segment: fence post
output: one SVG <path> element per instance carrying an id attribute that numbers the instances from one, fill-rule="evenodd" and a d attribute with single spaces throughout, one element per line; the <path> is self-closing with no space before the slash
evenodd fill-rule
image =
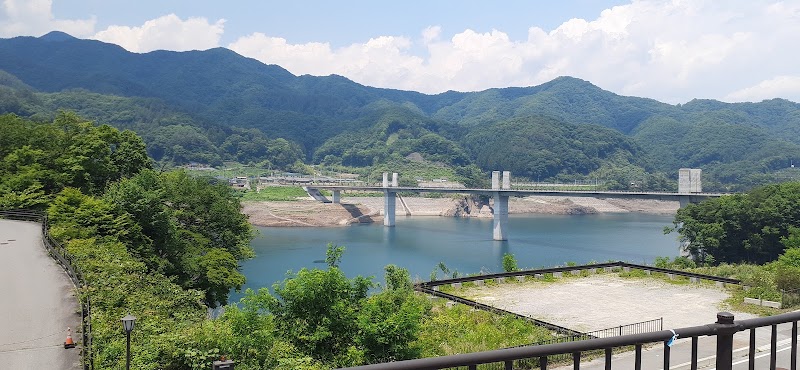
<path id="1" fill-rule="evenodd" d="M 734 323 L 734 315 L 728 312 L 719 312 L 717 315 L 717 322 L 712 326 L 715 326 L 717 330 L 716 366 L 716 370 L 732 370 L 732 353 L 733 335 L 737 331 L 736 326 Z"/>

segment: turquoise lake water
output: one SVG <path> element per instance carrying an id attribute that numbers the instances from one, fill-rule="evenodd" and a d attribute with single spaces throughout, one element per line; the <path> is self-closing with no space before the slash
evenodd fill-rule
<path id="1" fill-rule="evenodd" d="M 409 269 L 412 277 L 428 280 L 435 267 L 442 261 L 451 270 L 464 274 L 502 272 L 502 256 L 506 253 L 514 254 L 521 268 L 533 268 L 562 265 L 568 262 L 582 263 L 621 260 L 633 263 L 651 263 L 657 256 L 679 256 L 677 234 L 663 235 L 663 227 L 672 225 L 673 216 L 627 213 L 622 214 L 566 215 L 513 215 L 509 216 L 508 241 L 492 241 L 492 219 L 433 217 L 398 217 L 396 226 L 388 229 L 380 224 L 325 228 L 258 228 L 260 235 L 250 243 L 258 256 L 243 263 L 243 272 L 247 278 L 245 288 L 271 287 L 273 283 L 284 280 L 288 270 L 297 271 L 303 268 L 325 267 L 324 261 L 327 243 L 332 243 L 345 246 L 346 250 L 340 267 L 350 278 L 357 275 L 374 276 L 376 281 L 382 282 L 384 265 L 393 264 Z M 236 302 L 243 294 L 233 293 L 230 302 Z"/>

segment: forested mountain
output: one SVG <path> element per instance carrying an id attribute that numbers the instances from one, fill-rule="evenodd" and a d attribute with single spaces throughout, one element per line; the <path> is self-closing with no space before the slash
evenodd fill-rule
<path id="1" fill-rule="evenodd" d="M 780 99 L 754 103 L 729 104 L 711 100 L 694 100 L 682 105 L 670 105 L 650 99 L 620 96 L 576 78 L 562 77 L 534 87 L 493 89 L 477 92 L 450 92 L 434 95 L 364 86 L 340 76 L 295 76 L 279 66 L 267 65 L 220 47 L 206 51 L 131 53 L 115 45 L 54 32 L 44 36 L 0 39 L 0 112 L 45 120 L 53 118 L 59 109 L 73 110 L 85 118 L 136 131 L 143 137 L 153 158 L 177 164 L 193 161 L 216 164 L 229 160 L 289 169 L 305 163 L 361 167 L 414 158 L 453 167 L 479 165 L 482 170 L 505 169 L 532 179 L 571 178 L 615 174 L 618 184 L 631 184 L 625 177 L 659 174 L 675 179 L 678 167 L 703 167 L 709 184 L 722 189 L 724 184 L 753 185 L 772 181 L 777 173 L 800 159 L 800 104 Z"/>

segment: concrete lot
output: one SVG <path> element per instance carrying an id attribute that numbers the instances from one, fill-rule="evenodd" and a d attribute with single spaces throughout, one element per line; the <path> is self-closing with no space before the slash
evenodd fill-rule
<path id="1" fill-rule="evenodd" d="M 42 243 L 40 224 L 18 221 L 0 220 L 0 369 L 80 369 L 79 348 L 63 349 L 68 327 L 73 328 L 73 340 L 79 341 L 80 316 L 73 285 L 65 272 L 47 253 Z"/>
<path id="2" fill-rule="evenodd" d="M 723 307 L 723 302 L 728 296 L 724 289 L 695 284 L 678 285 L 653 278 L 623 278 L 610 273 L 577 278 L 565 278 L 555 282 L 542 282 L 528 281 L 524 283 L 513 282 L 490 287 L 480 287 L 464 289 L 455 293 L 479 302 L 583 332 L 592 331 L 656 319 L 663 318 L 664 329 L 676 328 L 706 324 L 716 321 L 716 312 L 729 310 Z M 750 313 L 731 312 L 739 319 L 753 318 Z"/>
<path id="3" fill-rule="evenodd" d="M 515 281 L 490 287 L 464 288 L 454 293 L 483 303 L 573 329 L 586 332 L 655 319 L 663 317 L 664 329 L 687 327 L 714 323 L 718 311 L 728 311 L 734 314 L 737 320 L 752 318 L 756 315 L 731 310 L 722 303 L 729 295 L 724 289 L 706 285 L 690 284 L 678 285 L 654 278 L 622 278 L 615 274 L 608 273 L 576 278 L 565 278 L 555 282 L 527 281 L 521 284 Z M 672 350 L 672 369 L 689 369 L 691 342 L 688 338 L 678 339 Z M 746 357 L 749 341 L 747 332 L 740 332 L 734 338 L 734 363 L 736 369 L 747 369 Z M 788 368 L 789 360 L 788 342 L 790 337 L 790 324 L 778 326 L 778 365 Z M 713 368 L 716 338 L 701 337 L 699 350 L 700 368 Z M 769 348 L 770 328 L 766 327 L 757 330 L 758 362 L 756 368 L 767 368 Z M 656 344 L 643 352 L 643 369 L 662 369 L 662 346 Z M 632 351 L 614 355 L 613 368 L 632 369 L 634 357 Z M 600 370 L 605 368 L 604 360 L 600 358 L 595 360 L 582 360 L 581 369 Z M 572 369 L 573 364 L 556 368 L 561 370 Z"/>

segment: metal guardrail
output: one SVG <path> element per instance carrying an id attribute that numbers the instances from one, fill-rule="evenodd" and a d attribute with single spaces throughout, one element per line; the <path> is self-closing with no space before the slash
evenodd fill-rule
<path id="1" fill-rule="evenodd" d="M 612 351 L 616 348 L 633 346 L 635 351 L 634 364 L 636 370 L 642 370 L 642 349 L 645 344 L 662 342 L 663 348 L 663 369 L 670 369 L 670 348 L 669 341 L 675 333 L 680 338 L 691 338 L 692 348 L 690 362 L 691 369 L 698 369 L 698 338 L 702 336 L 713 336 L 717 338 L 716 353 L 716 370 L 731 370 L 733 361 L 733 334 L 749 329 L 750 333 L 748 360 L 750 369 L 755 369 L 756 328 L 771 326 L 770 357 L 770 369 L 776 369 L 777 351 L 777 324 L 791 323 L 791 370 L 797 370 L 797 353 L 798 321 L 800 321 L 800 311 L 773 316 L 738 321 L 728 312 L 717 313 L 717 322 L 710 324 L 676 329 L 645 333 L 534 346 L 529 346 L 447 356 L 393 362 L 346 368 L 348 370 L 428 370 L 466 367 L 470 370 L 477 370 L 479 365 L 508 370 L 515 369 L 515 363 L 526 360 L 543 370 L 548 369 L 548 356 L 561 355 L 571 355 L 574 369 L 579 370 L 583 353 L 597 351 L 605 351 L 605 369 L 612 369 Z"/>
<path id="2" fill-rule="evenodd" d="M 596 338 L 602 338 L 614 336 L 618 336 L 658 331 L 663 329 L 663 318 L 656 319 L 630 324 L 617 326 L 609 328 L 591 331 L 586 333 L 589 337 Z"/>
<path id="3" fill-rule="evenodd" d="M 418 283 L 418 286 L 430 287 L 458 283 L 470 282 L 480 280 L 489 280 L 499 278 L 506 278 L 520 276 L 535 276 L 538 274 L 545 274 L 559 272 L 563 273 L 566 272 L 605 268 L 627 268 L 651 271 L 699 279 L 732 284 L 741 284 L 740 280 L 677 270 L 671 270 L 651 266 L 634 264 L 620 261 L 613 262 L 572 266 L 568 266 L 509 272 L 462 277 L 460 278 L 447 279 Z"/>
<path id="4" fill-rule="evenodd" d="M 572 335 L 557 337 L 547 340 L 529 344 L 510 347 L 508 348 L 516 348 L 528 346 L 548 345 L 549 344 L 570 342 L 584 340 L 634 334 L 638 334 L 663 330 L 663 318 L 651 320 L 592 331 L 578 335 Z M 563 354 L 559 355 L 548 356 L 548 361 L 562 361 L 570 358 L 572 354 Z M 532 367 L 536 361 L 525 360 L 523 361 L 517 361 L 514 368 Z"/>
<path id="5" fill-rule="evenodd" d="M 72 257 L 61 244 L 56 241 L 50 236 L 47 215 L 43 212 L 27 210 L 22 210 L 8 211 L 0 210 L 0 219 L 6 219 L 37 222 L 41 224 L 43 243 L 51 257 L 55 259 L 68 275 L 77 289 L 80 289 L 86 286 L 83 276 L 79 268 L 75 264 Z M 84 370 L 94 370 L 91 327 L 91 300 L 87 294 L 84 300 L 79 299 L 81 306 L 82 350 L 82 358 Z"/>

